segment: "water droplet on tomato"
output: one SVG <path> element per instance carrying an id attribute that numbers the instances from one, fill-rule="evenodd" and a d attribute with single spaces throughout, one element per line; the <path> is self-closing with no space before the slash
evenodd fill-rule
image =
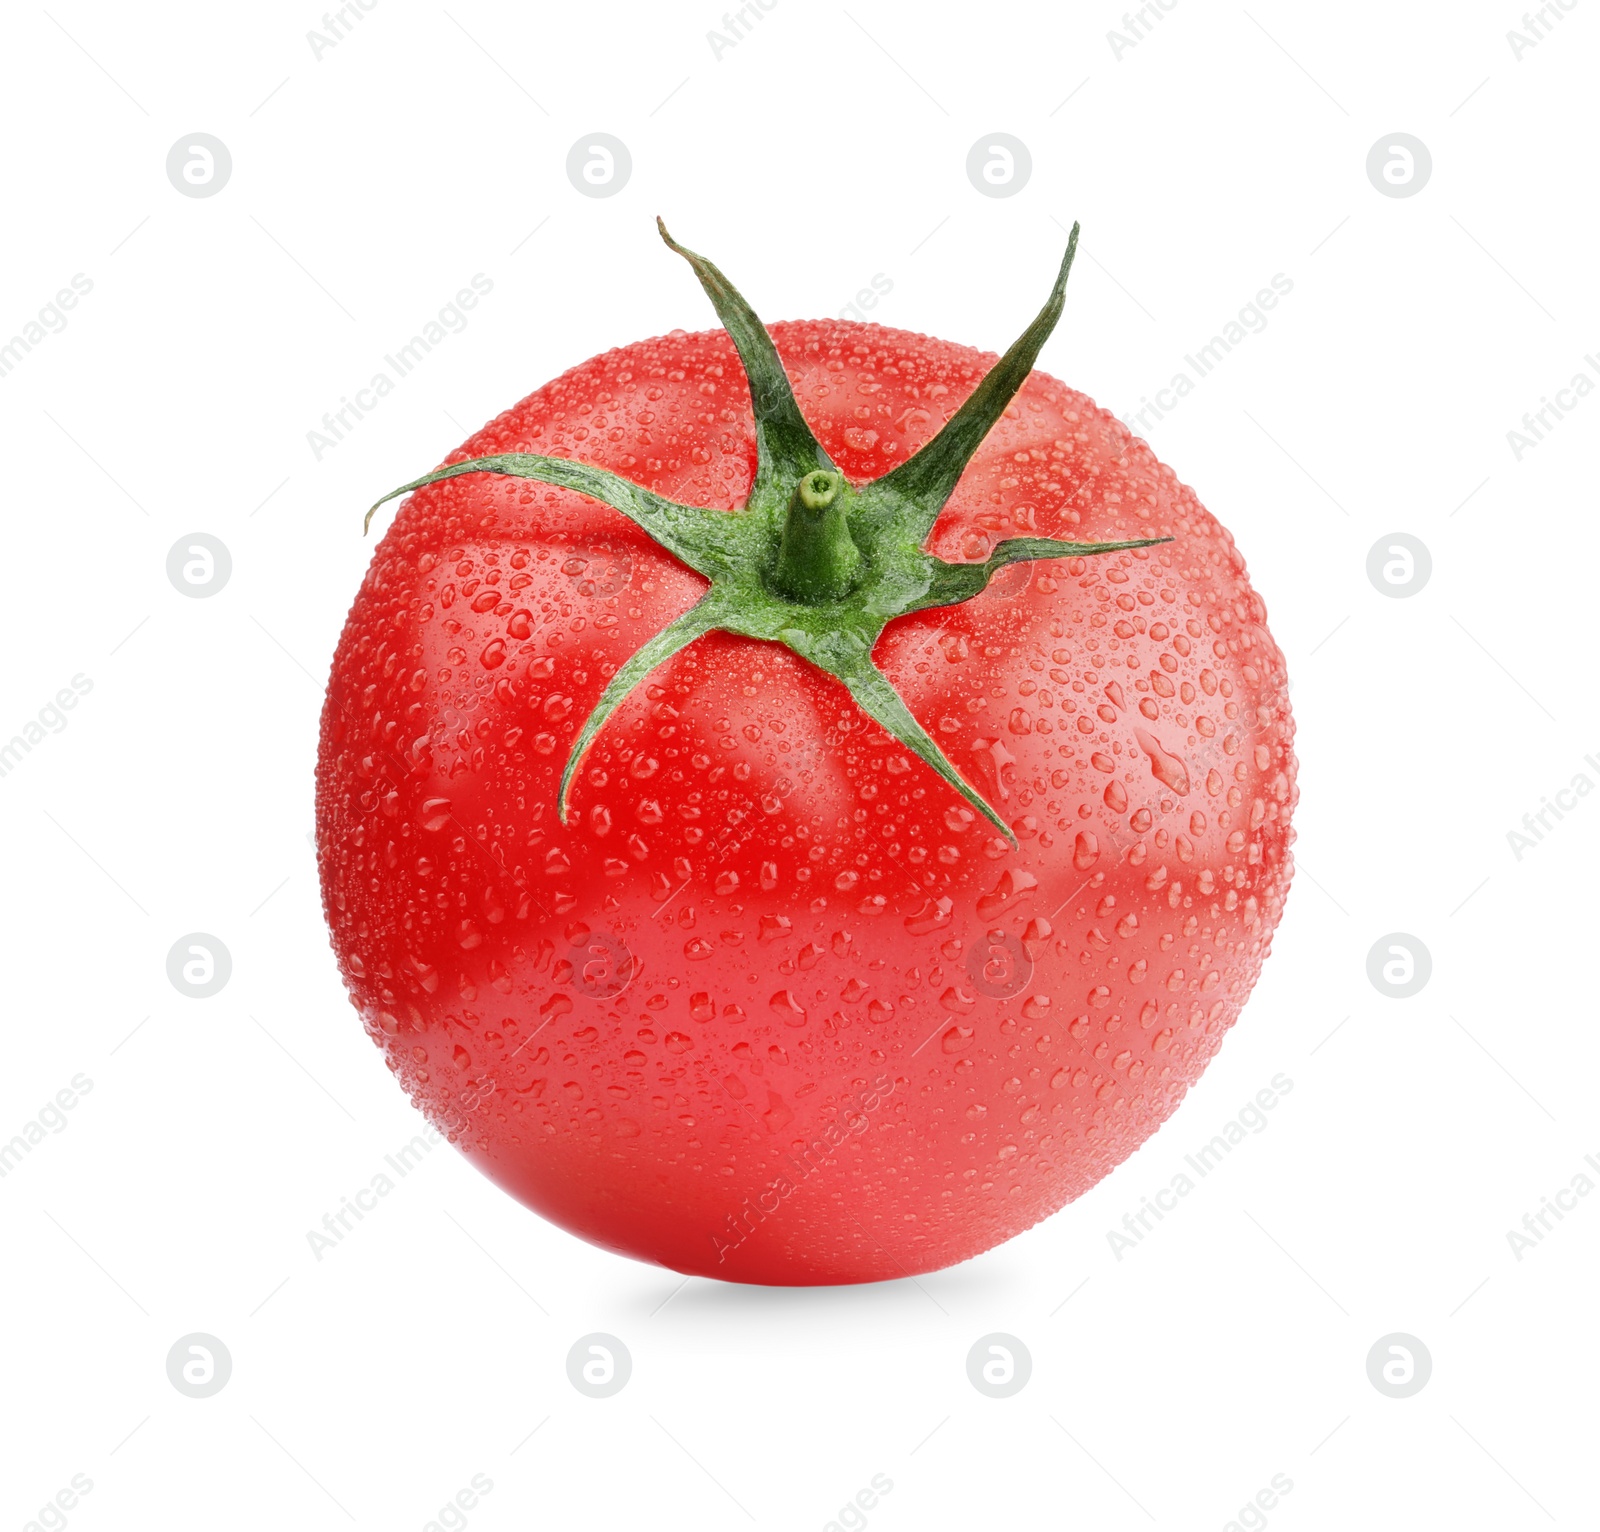
<path id="1" fill-rule="evenodd" d="M 770 997 L 769 1005 L 773 1012 L 788 1026 L 801 1027 L 805 1025 L 807 1019 L 805 1010 L 796 997 L 787 988 L 776 992 Z"/>
<path id="2" fill-rule="evenodd" d="M 1150 760 L 1152 773 L 1157 780 L 1181 796 L 1189 792 L 1189 783 L 1186 770 L 1181 759 L 1167 752 L 1156 737 L 1144 729 L 1135 729 L 1135 738 Z"/>

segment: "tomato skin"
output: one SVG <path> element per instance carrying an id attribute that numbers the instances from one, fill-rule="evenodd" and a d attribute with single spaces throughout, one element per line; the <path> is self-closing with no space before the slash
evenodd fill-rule
<path id="1" fill-rule="evenodd" d="M 1217 1049 L 1253 986 L 1288 892 L 1295 767 L 1284 664 L 1230 537 L 1143 443 L 1085 397 L 1035 372 L 971 462 L 928 545 L 947 559 L 981 558 L 996 539 L 1021 533 L 1101 540 L 1173 535 L 1172 544 L 1094 558 L 1013 566 L 975 600 L 891 621 L 874 656 L 918 718 L 1015 828 L 1016 850 L 855 707 L 841 685 L 783 649 L 715 632 L 663 665 L 607 722 L 578 773 L 569 827 L 556 819 L 556 783 L 577 730 L 619 664 L 697 598 L 705 583 L 611 509 L 564 489 L 481 473 L 430 486 L 405 502 L 377 550 L 337 648 L 323 718 L 317 781 L 318 860 L 332 940 L 352 1001 L 411 1098 L 481 1169 L 528 1206 L 594 1243 L 678 1270 L 751 1283 L 862 1282 L 930 1271 L 989 1249 L 1081 1195 L 1160 1126 Z M 756 462 L 748 390 L 730 340 L 720 332 L 672 335 L 604 354 L 537 391 L 451 456 L 523 450 L 583 458 L 685 502 L 735 509 Z M 855 484 L 886 472 L 935 432 L 994 360 L 966 348 L 869 325 L 820 321 L 770 327 L 807 420 Z"/>

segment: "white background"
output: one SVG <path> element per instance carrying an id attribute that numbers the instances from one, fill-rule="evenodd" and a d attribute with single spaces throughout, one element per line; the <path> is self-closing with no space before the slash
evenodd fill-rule
<path id="1" fill-rule="evenodd" d="M 1286 1528 L 1594 1526 L 1597 1195 L 1517 1260 L 1506 1233 L 1600 1155 L 1593 989 L 1597 800 L 1589 797 L 1518 860 L 1506 835 L 1596 757 L 1593 397 L 1517 461 L 1505 435 L 1600 350 L 1594 271 L 1596 7 L 1582 2 L 1517 58 L 1514 3 L 1177 5 L 1118 57 L 1119 5 L 777 4 L 718 58 L 716 1 L 547 8 L 382 1 L 318 60 L 313 5 L 58 4 L 5 22 L 3 341 L 81 271 L 94 291 L 0 383 L 6 540 L 0 740 L 82 674 L 94 688 L 0 783 L 7 973 L 0 1140 L 83 1072 L 93 1088 L 0 1184 L 0 1528 L 22 1528 L 77 1473 L 94 1486 L 65 1517 L 73 1528 L 425 1528 L 476 1473 L 493 1480 L 467 1525 L 822 1528 L 878 1473 L 894 1483 L 865 1519 L 882 1531 L 986 1525 L 1223 1528 L 1278 1473 L 1294 1488 L 1249 1524 Z M 713 316 L 651 225 L 655 212 L 734 275 L 766 318 L 836 315 L 878 273 L 893 283 L 874 318 L 1000 350 L 1042 301 L 1072 219 L 1086 230 L 1063 321 L 1040 365 L 1126 415 L 1279 272 L 1294 291 L 1149 437 L 1236 536 L 1290 663 L 1301 767 L 1296 883 L 1262 982 L 1220 1055 L 1169 1125 L 1088 1196 L 1005 1248 L 921 1281 L 800 1292 L 718 1286 L 610 1257 L 537 1220 L 442 1146 L 320 1264 L 305 1235 L 420 1128 L 344 998 L 325 939 L 309 842 L 316 721 L 329 656 L 368 557 L 361 509 L 538 385 L 596 351 Z M 494 290 L 452 336 L 319 463 L 306 434 L 479 271 Z M 1106 1237 L 1279 1071 L 1294 1082 L 1268 1123 L 1121 1261 Z M 635 1371 L 613 1399 L 586 1399 L 566 1381 L 567 1348 L 593 1330 L 622 1338 Z M 227 943 L 234 976 L 212 1000 L 179 996 L 164 971 L 172 942 L 200 930 Z M 569 146 L 598 130 L 630 146 L 632 181 L 611 199 L 581 197 L 564 173 Z M 181 197 L 164 173 L 169 146 L 200 130 L 229 146 L 232 180 L 211 199 Z M 227 544 L 234 573 L 215 598 L 187 600 L 166 578 L 167 549 L 197 530 Z M 992 1401 L 966 1380 L 968 1347 L 995 1330 L 1021 1338 L 1034 1359 L 1027 1388 Z M 234 1360 L 227 1388 L 197 1401 L 167 1382 L 167 1350 L 190 1331 L 220 1337 Z M 969 148 L 999 130 L 1030 146 L 1032 179 L 1015 197 L 981 197 L 964 172 Z M 1429 146 L 1434 172 L 1418 196 L 1380 196 L 1364 170 L 1375 140 L 1401 130 Z M 1368 1348 L 1391 1331 L 1419 1337 L 1434 1360 L 1426 1389 L 1392 1400 L 1367 1381 Z M 1421 939 L 1434 964 L 1422 993 L 1394 1001 L 1367 980 L 1368 948 L 1391 931 Z M 1431 550 L 1428 586 L 1393 600 L 1367 580 L 1367 550 L 1398 531 Z"/>

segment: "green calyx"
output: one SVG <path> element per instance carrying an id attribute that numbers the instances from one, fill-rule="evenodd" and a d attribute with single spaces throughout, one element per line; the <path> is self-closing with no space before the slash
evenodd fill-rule
<path id="1" fill-rule="evenodd" d="M 948 563 L 922 547 L 970 458 L 1023 383 L 1059 317 L 1079 233 L 1075 224 L 1053 290 L 1040 313 L 931 441 L 887 475 L 855 488 L 848 484 L 806 424 L 768 332 L 743 297 L 711 262 L 677 244 L 657 219 L 663 240 L 690 263 L 734 343 L 749 381 L 756 429 L 757 469 L 746 505 L 736 513 L 674 502 L 607 470 L 562 458 L 511 452 L 454 463 L 401 486 L 373 504 L 366 521 L 389 499 L 462 474 L 494 471 L 576 490 L 618 510 L 710 583 L 699 602 L 646 643 L 615 673 L 573 744 L 560 782 L 558 812 L 567 823 L 571 783 L 589 746 L 611 713 L 658 666 L 713 628 L 784 646 L 843 683 L 862 710 L 923 761 L 1015 844 L 1005 821 L 956 770 L 870 657 L 887 622 L 917 610 L 960 603 L 982 592 L 997 571 L 1014 562 L 1087 556 L 1152 546 L 1166 537 L 1091 544 L 1032 537 L 1003 540 L 983 562 Z"/>

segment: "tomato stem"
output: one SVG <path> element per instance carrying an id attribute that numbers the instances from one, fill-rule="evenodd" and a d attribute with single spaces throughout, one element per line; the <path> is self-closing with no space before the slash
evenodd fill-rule
<path id="1" fill-rule="evenodd" d="M 848 503 L 851 498 L 842 475 L 835 471 L 816 470 L 800 478 L 787 509 L 772 582 L 781 595 L 810 606 L 839 599 L 848 594 L 859 578 L 863 561 L 848 525 Z"/>

